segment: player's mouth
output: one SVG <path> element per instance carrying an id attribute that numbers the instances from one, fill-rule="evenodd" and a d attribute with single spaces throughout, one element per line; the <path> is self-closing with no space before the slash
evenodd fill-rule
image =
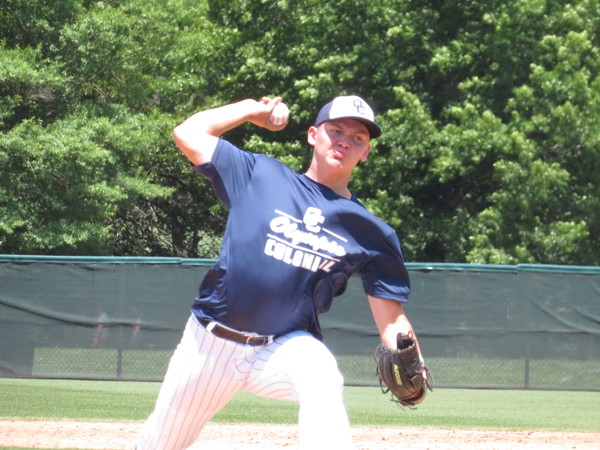
<path id="1" fill-rule="evenodd" d="M 341 161 L 345 158 L 346 154 L 343 150 L 338 149 L 334 148 L 331 152 L 334 159 Z"/>

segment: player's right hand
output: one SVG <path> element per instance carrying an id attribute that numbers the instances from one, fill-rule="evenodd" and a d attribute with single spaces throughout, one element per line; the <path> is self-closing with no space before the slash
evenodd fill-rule
<path id="1" fill-rule="evenodd" d="M 265 128 L 271 131 L 281 131 L 287 126 L 288 122 L 287 120 L 280 124 L 274 124 L 270 119 L 276 106 L 282 102 L 282 97 L 276 97 L 272 98 L 268 97 L 263 97 L 258 103 L 258 110 L 251 122 L 258 126 Z"/>

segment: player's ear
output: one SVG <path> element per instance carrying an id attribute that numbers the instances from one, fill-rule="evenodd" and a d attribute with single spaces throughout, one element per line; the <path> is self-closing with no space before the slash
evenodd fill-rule
<path id="1" fill-rule="evenodd" d="M 316 144 L 316 139 L 317 129 L 315 126 L 311 126 L 308 130 L 307 135 L 307 140 L 310 145 L 313 146 Z"/>
<path id="2" fill-rule="evenodd" d="M 366 149 L 363 153 L 359 161 L 366 162 L 367 159 L 369 154 L 370 154 L 371 147 L 369 144 Z"/>

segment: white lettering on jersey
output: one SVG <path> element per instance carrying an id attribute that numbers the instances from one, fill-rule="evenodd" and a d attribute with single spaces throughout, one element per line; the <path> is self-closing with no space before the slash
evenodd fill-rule
<path id="1" fill-rule="evenodd" d="M 264 250 L 265 254 L 288 264 L 315 272 L 320 269 L 329 272 L 330 270 L 330 266 L 336 261 L 325 261 L 325 263 L 332 263 L 327 265 L 323 265 L 323 257 L 298 249 L 296 249 L 282 242 L 279 242 L 275 239 L 271 238 L 267 240 Z"/>
<path id="2" fill-rule="evenodd" d="M 276 209 L 277 216 L 271 220 L 270 225 L 271 232 L 268 236 L 264 250 L 265 254 L 290 265 L 315 272 L 319 270 L 329 272 L 339 257 L 346 254 L 345 248 L 337 241 L 328 237 L 324 233 L 343 242 L 348 242 L 344 238 L 320 226 L 326 221 L 319 208 L 308 207 L 302 220 L 297 219 Z M 303 223 L 305 231 L 300 228 Z"/>

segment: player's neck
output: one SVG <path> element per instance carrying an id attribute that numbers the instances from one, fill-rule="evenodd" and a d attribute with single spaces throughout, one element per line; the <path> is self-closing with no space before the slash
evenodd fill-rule
<path id="1" fill-rule="evenodd" d="M 317 170 L 312 166 L 306 171 L 305 175 L 312 180 L 323 185 L 328 187 L 340 196 L 349 199 L 353 196 L 352 195 L 348 187 L 349 177 L 341 177 L 338 175 L 327 174 Z"/>

